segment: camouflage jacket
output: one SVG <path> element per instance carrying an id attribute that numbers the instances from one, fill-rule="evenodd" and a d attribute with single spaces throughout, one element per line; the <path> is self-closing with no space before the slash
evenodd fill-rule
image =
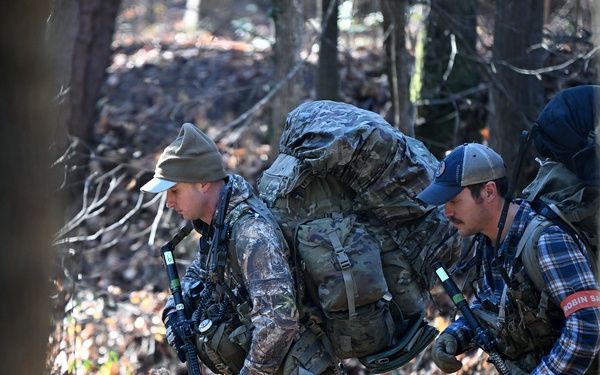
<path id="1" fill-rule="evenodd" d="M 231 215 L 232 213 L 244 211 L 248 206 L 245 200 L 254 194 L 252 186 L 239 175 L 228 175 L 228 181 L 232 186 L 232 192 L 227 211 L 227 217 L 237 216 L 242 222 L 229 222 L 230 227 L 236 224 L 235 239 L 235 250 L 245 289 L 248 291 L 252 306 L 249 318 L 254 328 L 249 352 L 245 360 L 241 374 L 274 374 L 282 364 L 289 349 L 299 331 L 298 314 L 296 305 L 294 281 L 289 264 L 289 250 L 286 244 L 279 241 L 275 230 L 267 220 L 257 215 Z M 208 273 L 206 262 L 207 252 L 202 250 L 202 240 L 199 252 L 181 279 L 181 284 L 184 300 L 189 301 L 192 287 L 207 281 Z M 232 276 L 233 269 L 229 266 L 225 273 L 226 282 L 236 291 L 236 284 Z M 163 310 L 163 317 L 175 309 L 172 297 Z M 204 222 L 197 220 L 194 224 L 197 231 L 202 233 Z M 213 224 L 217 218 L 213 217 Z"/>

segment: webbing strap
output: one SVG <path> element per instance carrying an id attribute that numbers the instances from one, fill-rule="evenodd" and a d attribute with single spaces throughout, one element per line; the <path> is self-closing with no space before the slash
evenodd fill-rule
<path id="1" fill-rule="evenodd" d="M 548 304 L 549 296 L 545 289 L 541 291 L 541 295 L 539 303 L 539 311 L 536 316 L 539 318 L 544 319 L 548 319 L 546 312 L 548 308 Z"/>
<path id="2" fill-rule="evenodd" d="M 543 224 L 546 222 L 540 215 L 536 215 L 526 227 L 518 244 L 515 255 L 515 259 L 518 259 L 521 255 L 526 247 L 529 249 L 525 252 L 522 261 L 527 274 L 539 291 L 543 291 L 544 285 L 537 263 L 537 258 L 533 253 L 533 246 L 527 246 L 530 239 L 535 233 L 540 233 L 547 225 Z M 508 289 L 508 285 L 505 283 L 499 308 L 498 320 L 502 323 L 504 323 L 506 314 L 506 297 Z M 514 262 L 509 269 L 508 276 L 511 277 L 513 273 Z M 537 272 L 530 273 L 530 270 L 537 270 Z M 545 311 L 541 311 L 541 315 L 545 315 Z M 536 262 L 536 264 L 531 263 Z"/>
<path id="3" fill-rule="evenodd" d="M 332 361 L 336 359 L 335 351 L 331 342 L 329 338 L 325 333 L 311 317 L 310 314 L 304 305 L 300 305 L 300 309 L 304 312 L 304 316 L 299 320 L 305 327 L 313 332 L 322 343 L 326 350 L 329 356 Z"/>
<path id="4" fill-rule="evenodd" d="M 516 260 L 519 256 L 522 256 L 522 263 L 528 276 L 538 291 L 544 291 L 545 285 L 539 267 L 538 257 L 534 250 L 534 239 L 539 237 L 542 231 L 552 225 L 551 221 L 547 220 L 544 216 L 536 215 L 527 226 L 517 246 L 515 257 Z"/>
<path id="5" fill-rule="evenodd" d="M 298 357 L 298 360 L 305 366 L 309 361 L 317 352 L 319 348 L 318 345 L 318 341 L 314 341 L 304 353 Z"/>
<path id="6" fill-rule="evenodd" d="M 336 359 L 335 351 L 329 338 L 318 324 L 314 320 L 311 316 L 310 310 L 303 302 L 306 291 L 303 270 L 297 249 L 297 245 L 295 242 L 291 248 L 296 280 L 297 294 L 297 306 L 299 310 L 301 318 L 300 319 L 300 323 L 315 334 L 320 339 L 328 354 L 331 361 L 335 361 Z M 298 239 L 297 232 L 300 225 L 297 225 L 293 238 Z M 339 375 L 339 371 L 335 370 L 334 375 Z"/>
<path id="7" fill-rule="evenodd" d="M 329 365 L 331 363 L 331 359 L 327 356 L 321 356 L 318 360 L 311 362 L 314 358 L 321 347 L 321 341 L 317 339 L 313 341 L 304 353 L 297 358 L 304 368 L 311 374 L 319 374 L 325 370 Z"/>
<path id="8" fill-rule="evenodd" d="M 334 229 L 328 233 L 328 235 L 333 247 L 336 258 L 341 268 L 345 286 L 348 304 L 349 316 L 349 320 L 356 319 L 355 294 L 355 290 L 351 270 L 351 263 Z"/>
<path id="9" fill-rule="evenodd" d="M 554 212 L 577 236 L 585 245 L 588 249 L 592 248 L 586 239 L 578 229 L 572 224 L 572 220 L 575 221 L 579 221 L 582 215 L 586 217 L 591 216 L 586 212 L 585 215 L 581 214 L 579 216 L 574 213 L 571 215 L 573 216 L 570 221 L 561 210 L 553 203 L 548 204 L 548 208 Z M 593 206 L 589 204 L 587 211 L 594 210 Z"/>
<path id="10" fill-rule="evenodd" d="M 212 349 L 207 346 L 209 345 L 204 344 L 204 349 L 211 362 L 214 364 L 215 368 L 219 370 L 221 373 L 226 374 L 232 375 L 232 373 L 222 360 L 220 356 L 218 355 L 217 351 Z"/>

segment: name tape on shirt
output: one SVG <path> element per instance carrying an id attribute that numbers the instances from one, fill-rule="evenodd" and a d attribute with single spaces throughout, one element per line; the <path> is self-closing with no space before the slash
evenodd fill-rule
<path id="1" fill-rule="evenodd" d="M 560 305 L 563 310 L 565 317 L 567 317 L 573 313 L 587 307 L 600 307 L 600 292 L 595 290 L 590 290 L 586 291 L 582 291 L 574 293 L 570 295 L 563 300 Z"/>

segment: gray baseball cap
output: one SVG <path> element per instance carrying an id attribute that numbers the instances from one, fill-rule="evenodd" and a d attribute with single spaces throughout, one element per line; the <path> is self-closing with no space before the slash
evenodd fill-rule
<path id="1" fill-rule="evenodd" d="M 467 186 L 479 183 L 495 180 L 506 176 L 506 167 L 502 157 L 490 148 L 481 144 L 473 143 L 467 143 L 457 147 L 441 161 L 436 171 L 434 181 L 427 188 L 417 195 L 417 198 L 430 205 L 441 205 L 446 203 L 455 197 Z"/>

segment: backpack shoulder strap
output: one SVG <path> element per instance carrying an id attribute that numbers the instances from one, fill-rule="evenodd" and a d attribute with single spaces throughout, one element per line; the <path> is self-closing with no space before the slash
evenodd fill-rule
<path id="1" fill-rule="evenodd" d="M 537 248 L 535 245 L 542 232 L 553 224 L 550 220 L 543 216 L 538 214 L 532 220 L 527 226 L 518 244 L 515 259 L 521 256 L 522 264 L 527 275 L 535 287 L 540 293 L 539 310 L 536 316 L 546 319 L 546 312 L 548 308 L 548 301 L 549 297 L 545 287 L 545 283 L 539 265 Z"/>
<path id="2" fill-rule="evenodd" d="M 538 291 L 544 291 L 545 285 L 539 266 L 537 251 L 535 249 L 535 244 L 543 231 L 554 223 L 541 215 L 535 215 L 531 222 L 527 226 L 517 246 L 517 250 L 515 255 L 515 259 L 521 256 L 522 262 L 526 273 Z"/>
<path id="3" fill-rule="evenodd" d="M 572 222 L 575 221 L 579 221 L 583 218 L 588 218 L 595 214 L 597 207 L 593 207 L 589 204 L 589 208 L 583 207 L 583 209 L 571 211 L 573 212 L 569 214 L 564 214 L 555 203 L 547 203 L 540 200 L 536 200 L 529 202 L 531 206 L 535 211 L 560 228 L 575 239 L 578 244 L 577 240 L 579 240 L 589 249 L 593 248 L 587 239 L 577 228 Z"/>
<path id="4" fill-rule="evenodd" d="M 538 213 L 527 226 L 518 244 L 515 259 L 520 256 L 527 275 L 539 291 L 544 291 L 545 285 L 539 266 L 538 253 L 534 249 L 535 245 L 541 234 L 545 229 L 553 225 L 558 225 L 554 221 Z M 570 234 L 578 245 L 581 246 L 579 239 L 586 246 L 591 269 L 595 274 L 597 271 L 597 261 L 593 249 L 586 240 L 584 236 L 577 235 L 578 232 L 567 219 L 560 222 L 566 223 L 571 230 L 564 230 Z M 561 229 L 564 227 L 559 225 Z"/>

